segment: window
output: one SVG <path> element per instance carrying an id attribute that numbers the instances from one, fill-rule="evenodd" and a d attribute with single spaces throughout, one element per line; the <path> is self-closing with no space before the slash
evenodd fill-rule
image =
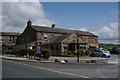
<path id="1" fill-rule="evenodd" d="M 56 44 L 56 50 L 60 50 L 60 44 Z"/>
<path id="2" fill-rule="evenodd" d="M 64 47 L 64 50 L 67 50 L 67 47 Z"/>
<path id="3" fill-rule="evenodd" d="M 54 50 L 53 45 L 51 45 L 51 50 Z"/>
<path id="4" fill-rule="evenodd" d="M 13 42 L 13 37 L 11 35 L 9 38 L 9 42 Z"/>
<path id="5" fill-rule="evenodd" d="M 90 42 L 89 41 L 88 37 L 86 40 L 86 43 Z"/>
<path id="6" fill-rule="evenodd" d="M 79 48 L 82 49 L 86 49 L 86 45 L 81 44 L 80 46 L 79 44 Z"/>
<path id="7" fill-rule="evenodd" d="M 42 33 L 38 33 L 37 36 L 38 40 L 42 40 L 43 36 Z"/>
<path id="8" fill-rule="evenodd" d="M 49 46 L 47 45 L 44 47 L 47 49 L 49 49 Z"/>
<path id="9" fill-rule="evenodd" d="M 98 40 L 94 39 L 94 43 L 97 43 L 97 41 Z"/>

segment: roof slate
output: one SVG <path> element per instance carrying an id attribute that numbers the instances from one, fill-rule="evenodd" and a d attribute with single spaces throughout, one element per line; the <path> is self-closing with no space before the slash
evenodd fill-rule
<path id="1" fill-rule="evenodd" d="M 74 30 L 66 29 L 56 28 L 54 29 L 50 27 L 44 26 L 38 26 L 32 25 L 32 28 L 39 32 L 45 32 L 58 33 L 64 34 L 69 33 L 77 33 L 77 31 L 78 31 L 79 36 L 80 35 L 93 36 L 98 36 L 96 35 L 95 35 L 89 32 L 83 31 L 78 30 Z"/>
<path id="2" fill-rule="evenodd" d="M 45 42 L 42 44 L 47 44 L 58 43 L 62 42 L 64 39 L 73 34 L 75 33 L 67 33 L 69 34 L 65 34 L 58 36 L 53 37 L 49 39 Z M 79 41 L 79 43 L 86 43 L 83 41 Z M 71 41 L 73 42 L 69 42 L 72 43 L 78 43 L 75 41 Z"/>
<path id="3" fill-rule="evenodd" d="M 10 32 L 0 32 L 0 35 L 3 36 L 20 36 L 21 34 L 22 33 Z"/>
<path id="4" fill-rule="evenodd" d="M 42 44 L 48 44 L 55 43 L 59 43 L 69 36 L 70 35 L 73 33 L 67 33 L 69 34 L 64 34 L 59 36 L 55 36 L 49 39 L 45 42 Z"/>

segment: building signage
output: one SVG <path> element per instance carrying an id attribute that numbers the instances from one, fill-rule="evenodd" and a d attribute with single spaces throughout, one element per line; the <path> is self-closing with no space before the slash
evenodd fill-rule
<path id="1" fill-rule="evenodd" d="M 41 46 L 42 42 L 35 42 L 35 52 L 36 54 L 40 54 L 41 52 Z"/>

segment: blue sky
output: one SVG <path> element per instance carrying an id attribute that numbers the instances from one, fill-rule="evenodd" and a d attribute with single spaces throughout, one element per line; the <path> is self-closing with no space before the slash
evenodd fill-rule
<path id="1" fill-rule="evenodd" d="M 118 15 L 118 3 L 116 2 L 41 2 L 37 1 L 39 2 L 12 2 L 2 3 L 2 16 L 0 16 L 0 18 L 2 18 L 2 27 L 2 31 L 7 32 L 23 32 L 26 27 L 26 23 L 30 18 L 31 20 L 33 25 L 38 25 L 43 26 L 47 25 L 49 28 L 54 22 L 56 25 L 56 27 L 67 29 L 74 29 L 78 30 L 87 31 L 91 32 L 99 36 L 99 43 L 118 43 L 118 21 L 117 23 Z"/>
<path id="2" fill-rule="evenodd" d="M 42 4 L 44 11 L 48 14 L 46 14 L 48 19 L 53 21 L 56 25 L 58 27 L 71 28 L 75 29 L 79 29 L 83 27 L 85 27 L 89 29 L 90 30 L 92 30 L 92 28 L 99 28 L 105 25 L 109 25 L 108 24 L 116 21 L 117 19 L 117 14 L 116 16 L 118 8 L 117 7 L 117 2 L 43 2 L 40 4 Z M 67 25 L 69 26 L 66 26 Z"/>

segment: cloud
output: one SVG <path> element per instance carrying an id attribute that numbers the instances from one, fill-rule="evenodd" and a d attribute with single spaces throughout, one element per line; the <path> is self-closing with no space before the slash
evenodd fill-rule
<path id="1" fill-rule="evenodd" d="M 88 31 L 87 28 L 80 28 L 81 31 Z"/>
<path id="2" fill-rule="evenodd" d="M 95 32 L 99 35 L 100 39 L 107 40 L 114 40 L 118 39 L 118 23 L 116 22 L 112 23 L 111 22 L 108 26 L 104 26 L 100 29 L 97 31 Z"/>
<path id="3" fill-rule="evenodd" d="M 39 2 L 39 0 L 2 0 L 2 2 Z"/>
<path id="4" fill-rule="evenodd" d="M 2 16 L 4 16 L 2 19 L 3 32 L 4 31 L 9 31 L 7 32 L 13 31 L 22 32 L 26 26 L 26 21 L 27 23 L 28 19 L 31 19 L 33 24 L 34 26 L 34 24 L 37 25 L 49 25 L 53 23 L 51 21 L 47 19 L 45 14 L 46 14 L 43 9 L 42 5 L 38 2 L 3 2 L 2 5 Z"/>
<path id="5" fill-rule="evenodd" d="M 99 36 L 99 43 L 113 43 L 117 44 L 118 42 L 118 22 L 116 22 L 112 23 L 108 24 L 110 25 L 104 26 L 93 31 L 89 31 L 89 32 L 93 32 L 91 33 L 95 34 Z M 84 31 L 88 31 L 89 30 L 86 28 L 81 28 L 80 30 Z"/>

